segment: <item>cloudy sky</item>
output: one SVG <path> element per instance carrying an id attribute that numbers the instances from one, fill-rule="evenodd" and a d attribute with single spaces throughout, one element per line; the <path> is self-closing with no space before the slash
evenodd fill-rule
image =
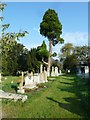
<path id="1" fill-rule="evenodd" d="M 50 8 L 55 10 L 58 14 L 59 19 L 62 24 L 62 37 L 63 37 L 65 41 L 63 45 L 66 43 L 72 43 L 75 45 L 87 45 L 88 43 L 88 2 L 6 2 L 7 5 L 3 14 L 4 18 L 4 23 L 10 23 L 10 28 L 7 30 L 10 31 L 15 32 L 27 30 L 29 33 L 29 35 L 19 41 L 23 44 L 29 49 L 33 48 L 31 47 L 36 47 L 39 45 L 41 45 L 42 41 L 45 40 L 48 47 L 48 42 L 47 38 L 43 37 L 40 34 L 39 29 L 40 23 L 45 12 L 47 10 Z M 63 46 L 59 44 L 54 47 L 53 46 L 53 51 L 55 51 L 59 53 L 60 49 Z"/>

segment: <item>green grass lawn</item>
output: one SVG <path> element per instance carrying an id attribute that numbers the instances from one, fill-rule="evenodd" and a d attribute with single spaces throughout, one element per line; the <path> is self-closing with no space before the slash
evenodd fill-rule
<path id="1" fill-rule="evenodd" d="M 75 76 L 71 75 L 65 75 L 57 77 L 56 78 L 56 79 L 52 81 L 50 79 L 48 83 L 43 83 L 48 87 L 36 92 L 35 90 L 25 94 L 29 95 L 28 96 L 28 100 L 27 101 L 23 103 L 20 101 L 15 102 L 7 100 L 3 100 L 2 103 L 2 109 L 3 117 L 10 118 L 79 118 L 84 118 L 88 117 L 89 113 L 88 112 L 88 89 L 87 85 L 83 84 L 85 83 L 85 80 Z M 3 84 L 2 89 L 5 91 L 11 92 L 15 92 L 16 91 L 12 88 L 11 87 L 11 83 L 10 83 L 13 79 L 15 86 L 17 77 L 7 77 L 7 80 L 3 80 Z"/>

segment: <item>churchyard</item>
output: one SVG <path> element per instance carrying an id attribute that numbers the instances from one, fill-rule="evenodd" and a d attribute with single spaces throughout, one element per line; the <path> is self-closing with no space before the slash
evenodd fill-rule
<path id="1" fill-rule="evenodd" d="M 32 89 L 34 90 L 27 89 L 23 95 L 27 95 L 27 100 L 23 102 L 21 100 L 17 100 L 3 99 L 2 102 L 2 117 L 5 118 L 84 118 L 88 117 L 89 113 L 88 112 L 89 105 L 88 107 L 88 99 L 89 95 L 87 93 L 88 89 L 88 85 L 85 85 L 85 79 L 81 78 L 77 76 L 68 74 L 69 75 L 64 75 L 56 77 L 50 77 L 48 78 L 48 82 L 44 83 L 40 83 L 42 84 L 38 86 L 40 88 L 36 89 Z M 7 77 L 3 77 L 2 82 L 2 90 L 4 90 L 6 92 L 16 93 L 15 87 L 17 84 L 17 79 L 20 77 L 5 76 Z M 50 78 L 54 78 L 53 80 Z M 13 80 L 13 84 L 12 82 Z"/>
<path id="2" fill-rule="evenodd" d="M 78 118 L 76 119 L 82 118 L 87 119 L 85 118 L 90 118 L 90 108 L 89 104 L 90 96 L 90 54 L 89 47 L 86 43 L 80 46 L 79 44 L 75 45 L 73 42 L 67 41 L 67 37 L 63 36 L 62 33 L 64 33 L 62 27 L 67 23 L 67 19 L 65 19 L 66 21 L 61 20 L 62 24 L 60 21 L 59 12 L 56 6 L 55 10 L 47 7 L 47 11 L 41 14 L 41 10 L 39 11 L 34 8 L 36 14 L 33 19 L 32 13 L 29 13 L 27 17 L 25 17 L 26 13 L 21 17 L 23 11 L 31 12 L 30 8 L 34 6 L 29 3 L 27 4 L 30 5 L 25 8 L 21 9 L 21 4 L 18 9 L 22 11 L 18 15 L 17 13 L 18 17 L 13 16 L 14 12 L 9 18 L 11 19 L 15 17 L 15 20 L 21 20 L 16 22 L 14 20 L 10 20 L 15 22 L 12 26 L 12 31 L 5 30 L 11 25 L 5 23 L 1 26 L 2 30 L 2 36 L 0 39 L 0 46 L 1 44 L 0 53 L 0 105 L 1 103 L 0 110 L 0 118 L 58 118 L 73 118 L 71 119 Z M 0 10 L 3 14 L 4 8 L 7 5 L 0 2 Z M 15 32 L 13 31 L 16 26 L 18 30 L 18 25 L 22 27 L 18 33 L 15 29 Z M 71 22 L 65 26 L 69 25 L 68 28 L 73 29 L 77 26 L 70 27 Z M 56 50 L 52 49 L 56 46 L 61 44 L 65 44 L 62 46 L 58 46 Z M 2 22 L 4 18 L 3 16 L 0 16 L 0 21 Z M 80 24 L 83 19 L 80 17 L 81 21 L 77 23 Z M 24 37 L 26 37 L 22 43 L 21 40 Z M 22 31 L 21 29 L 25 27 L 26 30 Z M 43 39 L 44 36 L 48 41 L 44 40 Z M 78 41 L 75 36 L 75 42 Z M 34 24 L 38 21 L 38 25 Z M 11 15 L 11 12 L 6 14 Z M 72 15 L 68 18 L 73 18 Z M 13 12 L 16 10 L 9 10 Z M 41 9 L 44 11 L 43 6 Z M 13 4 L 8 7 L 12 7 Z M 82 14 L 80 13 L 78 17 Z M 32 17 L 30 18 L 28 20 L 28 17 Z M 38 29 L 34 27 L 39 27 Z M 83 37 L 78 37 L 79 39 Z M 78 10 L 77 14 L 80 11 Z M 17 8 L 17 4 L 15 7 Z M 77 10 L 75 7 L 75 11 Z M 67 11 L 65 16 L 67 15 Z M 28 27 L 23 26 L 26 25 Z M 76 31 L 75 33 L 77 33 L 77 29 Z M 26 8 L 29 7 L 29 9 Z M 8 12 L 8 10 L 5 11 Z M 77 16 L 74 17 L 77 18 Z M 32 23 L 33 20 L 33 25 Z M 69 36 L 70 37 L 71 33 Z M 86 42 L 86 37 L 85 40 Z"/>

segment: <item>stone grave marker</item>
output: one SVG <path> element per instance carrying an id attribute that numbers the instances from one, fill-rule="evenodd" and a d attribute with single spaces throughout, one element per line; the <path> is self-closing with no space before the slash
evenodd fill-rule
<path id="1" fill-rule="evenodd" d="M 58 71 L 58 67 L 55 67 L 55 76 L 58 76 L 59 75 Z"/>
<path id="2" fill-rule="evenodd" d="M 44 68 L 44 81 L 47 82 L 48 82 L 47 79 L 47 73 L 45 69 L 45 66 Z"/>
<path id="3" fill-rule="evenodd" d="M 31 89 L 36 88 L 36 83 L 34 81 L 33 73 L 32 72 L 28 74 L 25 78 L 25 83 L 24 88 L 26 88 Z"/>
<path id="4" fill-rule="evenodd" d="M 55 73 L 53 65 L 52 67 L 51 76 L 55 76 Z"/>
<path id="5" fill-rule="evenodd" d="M 0 72 L 0 84 L 2 82 L 1 79 L 2 77 Z"/>

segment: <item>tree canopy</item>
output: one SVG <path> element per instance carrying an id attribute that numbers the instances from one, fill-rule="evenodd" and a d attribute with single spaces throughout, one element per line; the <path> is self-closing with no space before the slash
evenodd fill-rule
<path id="1" fill-rule="evenodd" d="M 49 41 L 50 39 L 53 43 L 53 45 L 56 45 L 58 42 L 63 43 L 64 41 L 60 36 L 62 33 L 62 25 L 58 18 L 58 16 L 56 12 L 54 12 L 56 11 L 52 9 L 48 9 L 45 13 L 43 17 L 42 22 L 40 24 L 40 34 L 48 38 Z"/>

